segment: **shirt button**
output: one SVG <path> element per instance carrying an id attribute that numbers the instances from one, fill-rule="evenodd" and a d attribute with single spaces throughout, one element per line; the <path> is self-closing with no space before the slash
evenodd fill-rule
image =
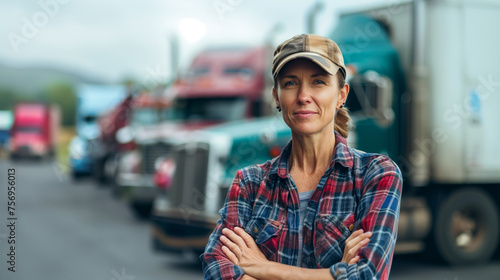
<path id="1" fill-rule="evenodd" d="M 354 226 L 352 223 L 349 227 L 349 230 L 352 231 L 354 227 Z"/>
<path id="2" fill-rule="evenodd" d="M 254 231 L 255 234 L 256 232 L 257 234 L 258 230 L 255 226 Z"/>

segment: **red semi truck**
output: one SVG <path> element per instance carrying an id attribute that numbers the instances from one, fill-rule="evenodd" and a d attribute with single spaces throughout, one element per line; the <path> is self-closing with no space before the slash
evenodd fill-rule
<path id="1" fill-rule="evenodd" d="M 272 104 L 270 68 L 272 49 L 263 46 L 247 48 L 214 48 L 203 51 L 195 57 L 185 77 L 179 80 L 169 90 L 174 97 L 167 121 L 157 126 L 131 131 L 134 135 L 130 137 L 138 148 L 125 154 L 121 157 L 117 175 L 117 184 L 121 194 L 127 199 L 131 207 L 141 216 L 148 216 L 154 199 L 160 190 L 155 186 L 153 176 L 155 169 L 163 157 L 170 153 L 174 142 L 181 141 L 188 135 L 199 129 L 227 122 L 254 118 L 269 115 L 272 111 Z"/>
<path id="2" fill-rule="evenodd" d="M 36 157 L 55 156 L 57 141 L 57 136 L 60 120 L 58 107 L 39 103 L 20 103 L 15 106 L 13 124 L 11 129 L 10 148 L 10 156 L 12 160 L 19 157 Z"/>
<path id="3" fill-rule="evenodd" d="M 100 133 L 98 138 L 91 141 L 90 149 L 91 155 L 94 160 L 94 168 L 93 172 L 96 179 L 102 183 L 108 182 L 113 184 L 114 183 L 117 164 L 122 153 L 135 149 L 135 143 L 132 141 L 120 143 L 118 139 L 123 132 L 123 128 L 127 129 L 136 130 L 140 129 L 144 127 L 153 126 L 166 119 L 171 102 L 169 98 L 160 93 L 144 91 L 136 94 L 131 94 L 115 107 L 107 113 L 99 117 L 98 124 Z"/>

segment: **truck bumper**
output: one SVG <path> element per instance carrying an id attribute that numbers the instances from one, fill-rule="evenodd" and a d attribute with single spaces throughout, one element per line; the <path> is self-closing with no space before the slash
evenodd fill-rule
<path id="1" fill-rule="evenodd" d="M 13 157 L 24 157 L 28 158 L 33 157 L 42 157 L 47 154 L 47 150 L 43 149 L 34 149 L 33 147 L 26 145 L 22 145 L 24 146 L 18 146 L 16 150 L 12 150 L 10 154 Z"/>
<path id="2" fill-rule="evenodd" d="M 153 175 L 148 175 L 133 173 L 122 173 L 117 176 L 117 183 L 119 190 L 120 195 L 126 199 L 131 202 L 148 202 L 152 203 L 154 199 L 159 193 L 160 189 L 153 184 Z"/>
<path id="3" fill-rule="evenodd" d="M 186 213 L 181 209 L 173 209 L 169 211 L 154 212 L 151 219 L 151 226 L 154 251 L 161 252 L 180 253 L 188 251 L 199 253 L 203 252 L 208 242 L 209 237 L 216 225 L 218 216 L 209 217 L 202 213 L 194 215 Z"/>

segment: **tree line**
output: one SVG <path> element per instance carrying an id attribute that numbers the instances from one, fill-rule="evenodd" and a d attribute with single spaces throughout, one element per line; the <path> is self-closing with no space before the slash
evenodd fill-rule
<path id="1" fill-rule="evenodd" d="M 49 84 L 39 92 L 30 94 L 11 88 L 2 88 L 0 85 L 0 110 L 13 110 L 15 105 L 20 102 L 42 102 L 59 106 L 61 114 L 61 124 L 64 126 L 75 126 L 76 93 L 75 85 L 67 82 L 60 81 L 58 82 L 54 82 Z"/>

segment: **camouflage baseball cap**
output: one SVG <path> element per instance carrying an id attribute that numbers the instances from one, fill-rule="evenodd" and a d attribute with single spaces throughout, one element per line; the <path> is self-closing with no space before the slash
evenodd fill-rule
<path id="1" fill-rule="evenodd" d="M 346 71 L 342 54 L 340 49 L 335 42 L 328 38 L 312 34 L 302 34 L 294 36 L 290 39 L 283 42 L 276 48 L 274 52 L 272 72 L 274 81 L 276 80 L 279 73 L 285 64 L 295 59 L 304 58 L 311 60 L 327 72 L 332 75 L 336 74 L 339 68 L 345 79 L 346 76 Z"/>

